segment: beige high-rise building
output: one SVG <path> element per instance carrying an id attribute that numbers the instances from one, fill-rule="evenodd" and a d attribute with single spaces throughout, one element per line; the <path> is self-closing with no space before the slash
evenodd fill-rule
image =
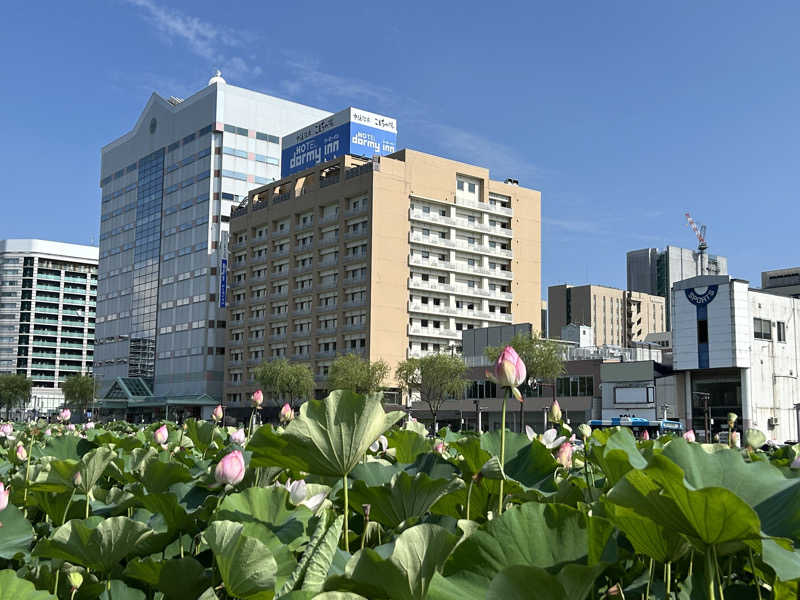
<path id="1" fill-rule="evenodd" d="M 548 315 L 550 336 L 554 338 L 560 337 L 562 327 L 571 323 L 586 325 L 593 327 L 596 346 L 605 345 L 627 346 L 631 343 L 643 341 L 649 333 L 666 331 L 665 312 L 665 301 L 664 297 L 638 292 L 632 292 L 610 287 L 594 285 L 572 286 L 566 284 L 548 287 Z"/>
<path id="2" fill-rule="evenodd" d="M 538 322 L 540 317 L 540 192 L 508 182 L 491 181 L 487 169 L 409 150 L 401 150 L 376 162 L 348 155 L 251 191 L 246 202 L 232 211 L 229 250 L 227 344 L 225 371 L 225 401 L 233 406 L 245 401 L 256 386 L 252 372 L 261 361 L 282 357 L 311 365 L 320 391 L 325 389 L 329 366 L 338 354 L 357 353 L 373 361 L 383 358 L 393 370 L 400 361 L 429 353 L 460 351 L 461 330 L 515 322 Z"/>

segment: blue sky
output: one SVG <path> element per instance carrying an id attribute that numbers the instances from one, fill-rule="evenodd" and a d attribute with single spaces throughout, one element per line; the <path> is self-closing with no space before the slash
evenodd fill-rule
<path id="1" fill-rule="evenodd" d="M 204 86 L 213 69 L 219 66 L 228 82 L 334 111 L 352 105 L 398 117 L 400 145 L 490 167 L 494 179 L 513 177 L 543 192 L 542 285 L 590 282 L 624 287 L 626 250 L 670 244 L 692 247 L 697 243 L 682 215 L 688 210 L 707 227 L 711 251 L 728 256 L 730 273 L 759 285 L 761 270 L 800 264 L 797 148 L 800 131 L 800 38 L 796 34 L 799 3 L 692 2 L 516 3 L 466 2 L 348 3 L 128 0 L 12 3 L 5 8 L 3 88 L 0 104 L 7 143 L 0 148 L 5 183 L 0 237 L 36 237 L 83 243 L 98 239 L 100 195 L 98 184 L 101 146 L 129 130 L 152 92 L 186 97 Z"/>

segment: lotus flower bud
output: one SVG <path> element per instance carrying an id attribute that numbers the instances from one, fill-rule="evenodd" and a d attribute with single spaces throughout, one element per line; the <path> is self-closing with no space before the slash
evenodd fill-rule
<path id="1" fill-rule="evenodd" d="M 78 471 L 73 475 L 72 480 L 75 487 L 80 487 L 82 483 L 82 476 L 80 472 Z"/>
<path id="2" fill-rule="evenodd" d="M 22 462 L 26 461 L 27 457 L 28 457 L 27 452 L 24 447 L 21 443 L 18 443 L 16 447 L 16 457 Z"/>
<path id="3" fill-rule="evenodd" d="M 76 590 L 80 588 L 83 582 L 83 577 L 81 573 L 77 571 L 70 571 L 67 576 L 68 581 L 72 589 Z"/>
<path id="4" fill-rule="evenodd" d="M 738 418 L 738 414 L 730 412 L 732 413 L 728 413 L 727 417 L 729 429 L 733 427 Z"/>
<path id="5" fill-rule="evenodd" d="M 10 436 L 13 432 L 13 426 L 9 423 L 5 423 L 1 425 L 0 426 L 0 437 L 6 437 Z"/>
<path id="6" fill-rule="evenodd" d="M 592 436 L 592 427 L 585 423 L 583 423 L 578 426 L 578 432 L 581 437 L 585 440 Z"/>
<path id="7" fill-rule="evenodd" d="M 647 441 L 650 439 L 649 432 L 645 429 L 642 435 L 642 440 Z"/>
<path id="8" fill-rule="evenodd" d="M 222 405 L 217 405 L 217 406 L 213 411 L 211 416 L 214 421 L 217 422 L 221 421 L 223 417 L 223 410 Z"/>
<path id="9" fill-rule="evenodd" d="M 252 396 L 251 400 L 254 407 L 259 408 L 263 405 L 263 394 L 261 390 L 257 390 Z"/>
<path id="10" fill-rule="evenodd" d="M 95 425 L 95 423 L 90 421 L 84 424 L 84 430 L 94 429 Z"/>
<path id="11" fill-rule="evenodd" d="M 157 429 L 154 433 L 154 438 L 155 442 L 161 445 L 165 444 L 168 439 L 168 431 L 166 425 L 163 425 Z"/>
<path id="12" fill-rule="evenodd" d="M 434 444 L 434 451 L 440 455 L 444 455 L 446 449 L 446 445 L 444 441 L 440 440 Z"/>
<path id="13" fill-rule="evenodd" d="M 749 429 L 745 434 L 745 442 L 746 446 L 752 449 L 758 449 L 766 443 L 766 435 L 758 429 Z"/>
<path id="14" fill-rule="evenodd" d="M 683 434 L 683 437 L 686 441 L 691 443 L 696 441 L 696 438 L 695 433 L 692 428 L 692 430 L 689 430 Z"/>
<path id="15" fill-rule="evenodd" d="M 48 428 L 44 430 L 44 435 L 47 436 L 51 436 L 51 432 L 52 433 L 50 428 Z"/>
<path id="16" fill-rule="evenodd" d="M 218 483 L 225 484 L 235 485 L 242 481 L 245 473 L 245 466 L 243 456 L 240 450 L 235 450 L 223 457 L 218 464 L 215 470 L 215 478 Z"/>
<path id="17" fill-rule="evenodd" d="M 60 411 L 58 415 L 58 419 L 62 422 L 68 422 L 71 418 L 71 412 L 69 409 L 65 408 Z"/>
<path id="18" fill-rule="evenodd" d="M 294 412 L 289 404 L 285 403 L 281 409 L 279 417 L 281 423 L 285 424 L 291 422 L 294 418 Z"/>
<path id="19" fill-rule="evenodd" d="M 75 431 L 75 425 L 70 423 L 67 427 L 68 430 L 71 431 Z"/>
<path id="20" fill-rule="evenodd" d="M 512 346 L 506 346 L 497 359 L 490 377 L 499 387 L 504 387 L 511 388 L 515 396 L 518 400 L 522 401 L 522 397 L 517 388 L 525 381 L 527 374 L 526 366 Z"/>
<path id="21" fill-rule="evenodd" d="M 739 432 L 735 430 L 732 434 L 732 442 L 734 447 L 741 448 L 741 436 Z"/>
<path id="22" fill-rule="evenodd" d="M 560 423 L 562 419 L 562 412 L 559 404 L 557 400 L 555 400 L 549 410 L 548 417 L 550 422 L 556 423 Z"/>
<path id="23" fill-rule="evenodd" d="M 563 442 L 559 448 L 556 459 L 559 464 L 564 467 L 568 469 L 572 466 L 572 456 L 573 452 L 572 445 L 568 442 Z"/>
<path id="24" fill-rule="evenodd" d="M 230 434 L 231 441 L 242 446 L 245 442 L 245 433 L 243 428 L 241 428 Z"/>
<path id="25" fill-rule="evenodd" d="M 10 488 L 5 488 L 3 483 L 0 481 L 0 511 L 5 510 L 9 502 Z"/>

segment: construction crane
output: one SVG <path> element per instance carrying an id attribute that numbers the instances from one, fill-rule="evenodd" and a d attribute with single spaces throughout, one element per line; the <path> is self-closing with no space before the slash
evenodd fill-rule
<path id="1" fill-rule="evenodd" d="M 707 269 L 706 256 L 706 250 L 709 248 L 706 240 L 706 225 L 699 225 L 694 221 L 689 212 L 685 212 L 685 216 L 689 226 L 697 237 L 698 241 L 699 267 L 699 274 L 702 275 L 706 274 Z"/>

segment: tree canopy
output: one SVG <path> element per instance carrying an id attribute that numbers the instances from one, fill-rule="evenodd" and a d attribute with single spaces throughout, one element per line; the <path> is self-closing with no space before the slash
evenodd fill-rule
<path id="1" fill-rule="evenodd" d="M 374 393 L 380 391 L 383 383 L 390 371 L 389 365 L 381 359 L 372 362 L 355 354 L 347 354 L 336 357 L 331 366 L 328 375 L 328 386 L 329 390 L 342 389 L 351 390 L 361 394 Z"/>
<path id="2" fill-rule="evenodd" d="M 283 358 L 264 362 L 255 369 L 255 376 L 260 385 L 263 392 L 269 394 L 275 404 L 279 403 L 281 395 L 287 394 L 289 403 L 293 408 L 307 399 L 314 391 L 314 379 L 312 371 L 308 365 L 299 363 L 291 363 Z"/>
<path id="3" fill-rule="evenodd" d="M 437 353 L 418 358 L 411 358 L 400 363 L 396 370 L 396 377 L 403 391 L 411 398 L 415 393 L 419 395 L 419 399 L 427 404 L 435 422 L 441 405 L 447 398 L 460 396 L 469 383 L 465 378 L 466 366 L 461 358 L 449 354 Z"/>
<path id="4" fill-rule="evenodd" d="M 66 406 L 84 411 L 86 411 L 94 399 L 95 393 L 95 382 L 93 377 L 85 375 L 77 375 L 68 378 L 64 383 L 62 387 Z"/>
<path id="5" fill-rule="evenodd" d="M 0 406 L 5 407 L 7 416 L 10 410 L 29 401 L 32 384 L 31 380 L 22 375 L 10 374 L 4 374 L 0 376 Z"/>

